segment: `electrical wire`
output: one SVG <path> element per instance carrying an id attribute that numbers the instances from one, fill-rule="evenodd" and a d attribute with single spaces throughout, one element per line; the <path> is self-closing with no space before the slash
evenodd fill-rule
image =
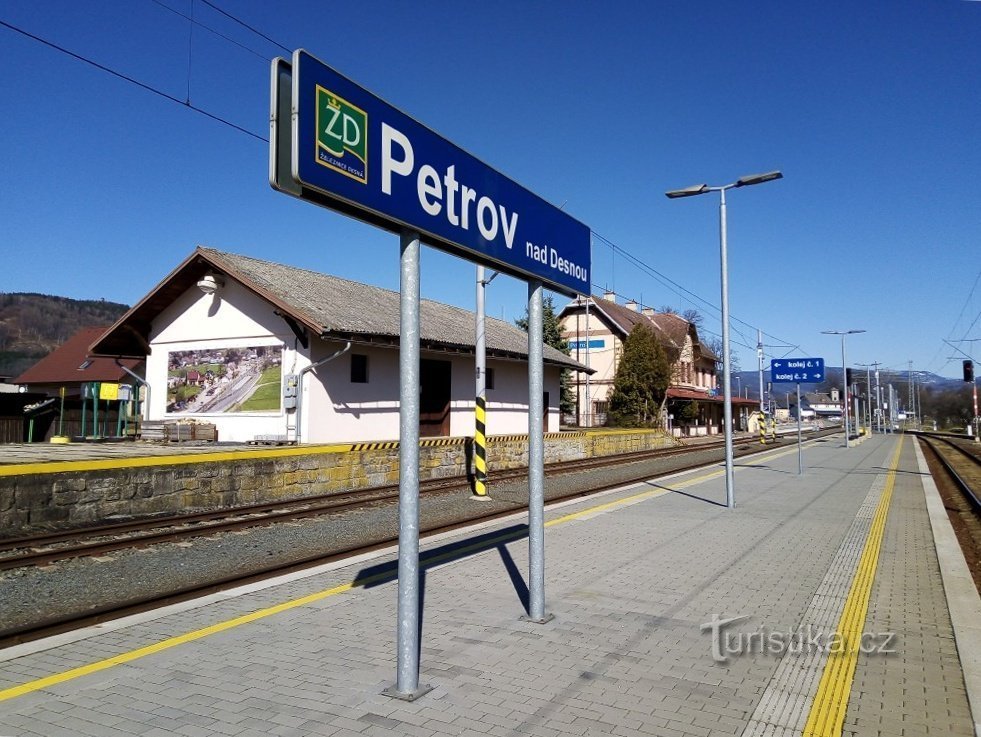
<path id="1" fill-rule="evenodd" d="M 182 12 L 169 6 L 161 0 L 150 0 L 150 1 L 176 15 L 224 40 L 257 57 L 265 63 L 269 61 L 267 56 L 226 35 Z"/>
<path id="2" fill-rule="evenodd" d="M 683 286 L 597 232 L 591 231 L 593 236 L 601 241 L 610 248 L 614 253 L 618 252 L 640 269 L 683 299 L 686 299 L 694 304 L 699 303 L 721 316 L 721 308 Z M 783 345 L 779 347 L 788 347 L 793 351 L 802 348 L 786 340 L 763 331 L 764 335 Z M 737 328 L 732 329 L 746 342 L 731 341 L 750 350 L 756 350 L 757 345 L 750 345 L 751 340 Z M 756 327 L 735 316 L 730 315 L 732 321 L 751 329 L 757 329 Z M 710 330 L 706 330 L 709 334 L 721 337 Z"/>
<path id="3" fill-rule="evenodd" d="M 288 54 L 292 54 L 292 50 L 283 45 L 231 14 L 227 12 L 208 0 L 199 0 L 203 3 L 228 18 L 281 49 Z"/>
<path id="4" fill-rule="evenodd" d="M 981 279 L 981 270 L 979 270 L 971 289 L 957 317 L 948 334 L 947 339 L 951 339 L 964 313 L 971 301 Z M 947 347 L 943 339 L 933 357 L 927 365 L 929 367 L 934 366 L 941 352 Z M 939 372 L 944 370 L 950 363 L 952 359 L 948 358 L 946 362 L 937 370 Z M 965 339 L 970 331 L 970 327 L 964 334 Z M 975 324 L 979 318 L 975 318 Z M 981 312 L 978 316 L 981 317 Z"/>
<path id="5" fill-rule="evenodd" d="M 138 80 L 92 60 L 0 19 L 0 25 L 39 43 L 121 79 L 168 100 L 190 109 L 215 121 L 221 123 L 258 140 L 268 143 L 268 139 L 230 121 L 196 106 L 187 100 L 182 100 Z"/>

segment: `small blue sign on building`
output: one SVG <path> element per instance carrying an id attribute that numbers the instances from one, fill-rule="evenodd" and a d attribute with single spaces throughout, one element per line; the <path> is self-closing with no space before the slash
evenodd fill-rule
<path id="1" fill-rule="evenodd" d="M 771 382 L 776 383 L 818 383 L 824 381 L 826 377 L 823 358 L 783 358 L 771 360 Z"/>
<path id="2" fill-rule="evenodd" d="M 592 339 L 588 341 L 582 340 L 569 342 L 569 349 L 574 350 L 599 349 L 605 347 L 605 339 Z"/>
<path id="3" fill-rule="evenodd" d="M 425 243 L 525 279 L 540 280 L 545 286 L 570 296 L 590 293 L 590 232 L 588 227 L 300 49 L 293 54 L 291 69 L 279 60 L 274 61 L 274 98 L 277 75 L 292 76 L 291 102 L 290 187 L 273 171 L 274 186 L 391 231 L 417 230 Z M 271 141 L 274 151 L 280 143 Z"/>

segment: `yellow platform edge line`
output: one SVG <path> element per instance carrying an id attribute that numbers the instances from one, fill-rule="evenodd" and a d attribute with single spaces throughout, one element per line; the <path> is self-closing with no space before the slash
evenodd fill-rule
<path id="1" fill-rule="evenodd" d="M 829 653 L 803 732 L 803 737 L 841 737 L 847 706 L 857 664 L 872 586 L 874 582 L 886 521 L 895 483 L 903 442 L 901 437 L 891 461 L 885 486 L 873 517 L 868 536 L 836 630 L 843 641 L 842 651 Z"/>
<path id="2" fill-rule="evenodd" d="M 350 590 L 397 577 L 395 573 L 386 571 L 375 575 L 343 584 L 293 600 L 285 602 L 184 634 L 165 639 L 153 644 L 59 673 L 0 690 L 0 702 L 15 698 L 138 659 L 283 612 L 344 593 Z M 674 490 L 699 484 L 722 475 L 724 471 L 715 471 L 674 484 L 670 487 L 661 487 L 593 507 L 546 522 L 544 527 L 552 527 L 633 502 L 666 494 Z M 508 532 L 486 541 L 459 548 L 447 553 L 425 558 L 426 567 L 431 566 L 449 559 L 521 537 L 525 532 Z"/>

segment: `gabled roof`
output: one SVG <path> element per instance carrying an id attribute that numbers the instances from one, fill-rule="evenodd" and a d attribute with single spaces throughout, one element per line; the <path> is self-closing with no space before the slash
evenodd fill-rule
<path id="1" fill-rule="evenodd" d="M 680 343 L 674 339 L 672 335 L 660 322 L 661 314 L 647 315 L 607 299 L 594 296 L 590 298 L 591 312 L 598 315 L 624 338 L 628 335 L 637 324 L 644 322 L 652 327 L 660 342 L 671 352 L 676 354 L 684 344 L 683 335 Z M 578 311 L 584 310 L 585 301 L 581 300 L 574 300 L 564 307 L 560 313 L 559 317 Z"/>
<path id="2" fill-rule="evenodd" d="M 676 357 L 685 344 L 687 335 L 691 336 L 693 343 L 701 357 L 712 360 L 719 360 L 713 351 L 699 339 L 696 326 L 677 313 L 665 312 L 646 313 L 619 304 L 609 299 L 593 296 L 589 298 L 592 312 L 596 313 L 625 339 L 635 325 L 646 319 L 653 327 L 656 335 L 669 352 Z M 584 310 L 585 301 L 580 297 L 566 305 L 559 314 L 560 319 L 569 314 Z"/>
<path id="3" fill-rule="evenodd" d="M 106 327 L 87 327 L 78 331 L 64 343 L 16 378 L 13 383 L 33 385 L 42 384 L 57 384 L 72 385 L 84 382 L 117 382 L 125 380 L 128 375 L 110 358 L 90 357 L 89 346 L 105 332 Z M 132 371 L 142 362 L 137 359 L 125 359 L 120 362 Z"/>
<path id="4" fill-rule="evenodd" d="M 207 273 L 221 274 L 234 280 L 272 304 L 281 315 L 314 335 L 358 342 L 397 345 L 400 329 L 400 296 L 397 292 L 303 269 L 199 246 L 193 253 L 93 345 L 93 352 L 103 355 L 146 355 L 151 324 L 160 312 Z M 424 349 L 473 353 L 475 344 L 474 312 L 428 300 L 420 300 L 420 341 Z M 527 359 L 527 334 L 514 325 L 489 317 L 485 321 L 487 356 Z M 544 362 L 586 371 L 586 367 L 547 344 L 544 348 Z"/>
<path id="5" fill-rule="evenodd" d="M 684 346 L 687 335 L 692 331 L 692 327 L 691 323 L 675 313 L 655 313 L 651 318 L 671 340 L 677 346 Z M 692 335 L 693 340 L 697 342 L 697 334 Z"/>

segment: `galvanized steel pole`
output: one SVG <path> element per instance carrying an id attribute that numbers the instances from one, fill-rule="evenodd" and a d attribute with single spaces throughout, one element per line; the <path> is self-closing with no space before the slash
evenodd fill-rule
<path id="1" fill-rule="evenodd" d="M 844 416 L 845 448 L 850 447 L 849 432 L 849 418 L 848 395 L 847 372 L 846 366 L 845 341 L 845 334 L 841 333 L 841 347 L 843 370 L 842 382 L 843 388 L 843 395 L 842 400 L 844 411 Z"/>
<path id="2" fill-rule="evenodd" d="M 420 396 L 420 237 L 417 232 L 403 231 L 401 237 L 400 347 L 399 364 L 400 369 L 399 524 L 397 655 L 397 679 L 395 688 L 385 691 L 389 695 L 411 701 L 428 692 L 431 687 L 419 685 L 420 622 L 419 529 L 419 442 Z"/>
<path id="3" fill-rule="evenodd" d="M 585 364 L 588 370 L 590 366 L 590 313 L 589 309 L 591 296 L 587 293 L 585 305 L 585 315 L 586 325 L 585 329 L 586 343 L 586 347 Z M 586 409 L 585 417 L 586 419 L 585 424 L 588 428 L 592 426 L 592 407 L 590 385 L 590 374 L 587 370 L 585 375 Z"/>
<path id="4" fill-rule="evenodd" d="M 720 188 L 720 235 L 721 271 L 722 329 L 723 372 L 725 460 L 726 503 L 728 508 L 733 509 L 735 505 L 734 496 L 734 475 L 732 419 L 731 367 L 729 308 L 728 291 L 727 242 L 727 233 L 725 188 Z"/>
<path id="5" fill-rule="evenodd" d="M 486 434 L 486 348 L 485 331 L 486 327 L 485 304 L 485 268 L 481 265 L 477 265 L 476 272 L 475 370 L 476 376 L 475 425 L 473 453 L 474 469 L 474 495 L 482 499 L 487 498 Z"/>
<path id="6" fill-rule="evenodd" d="M 797 424 L 798 446 L 798 457 L 799 475 L 803 475 L 802 446 L 802 424 L 800 406 L 801 408 L 800 384 L 799 381 L 796 385 L 797 399 Z"/>
<path id="7" fill-rule="evenodd" d="M 731 378 L 730 331 L 728 296 L 727 235 L 725 194 L 728 189 L 754 185 L 783 178 L 780 171 L 772 171 L 762 174 L 742 177 L 733 183 L 716 187 L 700 184 L 682 189 L 665 192 L 666 196 L 670 198 L 688 197 L 716 191 L 720 192 L 720 235 L 721 269 L 723 380 L 725 436 L 725 475 L 727 508 L 734 508 L 734 497 Z"/>
<path id="8" fill-rule="evenodd" d="M 759 402 L 760 414 L 763 415 L 764 411 L 764 354 L 763 347 L 762 330 L 758 328 L 758 342 L 757 346 L 758 364 L 759 390 Z"/>
<path id="9" fill-rule="evenodd" d="M 528 361 L 529 413 L 528 418 L 529 460 L 529 515 L 528 519 L 529 559 L 529 604 L 527 620 L 542 624 L 553 618 L 545 613 L 544 575 L 545 556 L 544 533 L 544 446 L 543 423 L 544 418 L 543 321 L 543 288 L 541 282 L 533 281 L 528 283 Z"/>

